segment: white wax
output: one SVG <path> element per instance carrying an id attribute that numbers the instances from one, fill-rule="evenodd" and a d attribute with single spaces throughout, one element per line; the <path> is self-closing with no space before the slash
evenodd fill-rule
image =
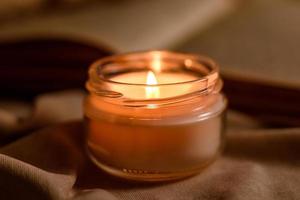
<path id="1" fill-rule="evenodd" d="M 181 87 L 176 87 L 176 90 L 172 90 L 172 86 L 153 86 L 138 87 L 140 88 L 135 87 L 134 89 L 126 88 L 121 85 L 116 84 L 111 86 L 111 90 L 121 92 L 125 97 L 139 99 L 143 99 L 150 95 L 146 95 L 147 90 L 146 87 L 150 87 L 155 88 L 156 91 L 159 91 L 159 98 L 165 98 L 178 96 L 183 94 L 187 94 L 192 87 L 190 83 L 186 83 L 181 85 Z M 195 80 L 199 77 L 191 74 L 177 73 L 173 73 L 167 72 L 169 73 L 159 73 L 155 74 L 156 79 L 158 84 L 166 84 L 181 83 Z M 110 79 L 113 81 L 121 83 L 142 84 L 146 84 L 147 80 L 147 76 L 148 72 L 144 71 L 142 72 L 135 72 L 124 74 L 118 75 Z"/>

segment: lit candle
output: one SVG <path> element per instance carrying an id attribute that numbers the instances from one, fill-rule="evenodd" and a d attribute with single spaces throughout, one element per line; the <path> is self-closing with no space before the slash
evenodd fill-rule
<path id="1" fill-rule="evenodd" d="M 144 84 L 152 85 L 163 84 L 182 83 L 195 80 L 198 78 L 195 74 L 186 72 L 187 73 L 163 72 L 161 70 L 162 66 L 161 57 L 160 53 L 156 52 L 152 52 L 151 60 L 149 64 L 150 71 L 141 71 L 122 74 L 115 76 L 111 77 L 111 80 L 119 83 Z M 169 88 L 161 87 L 163 88 L 157 87 L 146 87 L 146 90 L 138 88 L 133 88 L 132 91 L 127 89 L 121 85 L 112 85 L 110 89 L 113 91 L 118 90 L 129 98 L 135 98 L 137 99 L 147 97 L 145 98 L 150 98 L 151 95 L 156 95 L 156 97 L 165 98 L 178 96 L 187 93 L 192 85 L 190 84 L 181 84 L 181 86 L 176 88 L 176 90 L 170 90 Z M 152 90 L 157 92 L 149 92 Z M 118 86 L 118 89 L 114 88 Z M 141 94 L 145 92 L 145 95 Z"/>
<path id="2" fill-rule="evenodd" d="M 84 107 L 87 125 L 87 146 L 90 157 L 99 167 L 111 174 L 130 179 L 152 181 L 173 179 L 193 174 L 201 169 L 216 157 L 220 150 L 222 142 L 222 114 L 226 105 L 225 99 L 219 92 L 221 87 L 216 68 L 214 63 L 208 59 L 187 54 L 182 54 L 160 51 L 150 52 L 116 56 L 103 59 L 91 66 L 90 77 L 87 87 L 91 94 L 86 99 Z"/>
<path id="3" fill-rule="evenodd" d="M 167 84 L 179 82 L 185 82 L 197 79 L 197 77 L 193 75 L 187 74 L 165 73 L 160 73 L 156 74 L 151 71 L 147 71 L 143 72 L 135 72 L 127 74 L 122 74 L 118 76 L 112 77 L 112 81 L 123 83 L 142 84 L 154 85 L 161 84 Z M 128 97 L 133 98 L 149 98 L 154 95 L 158 98 L 158 97 L 163 98 L 178 96 L 186 93 L 190 89 L 191 85 L 187 84 L 181 84 L 183 85 L 176 90 L 170 90 L 167 88 L 157 86 L 155 87 L 148 87 L 144 90 L 139 91 L 139 90 L 135 88 L 131 91 L 126 89 L 119 85 L 113 86 L 110 88 L 114 91 L 116 89 L 115 87 L 121 87 L 117 90 L 119 90 Z"/>

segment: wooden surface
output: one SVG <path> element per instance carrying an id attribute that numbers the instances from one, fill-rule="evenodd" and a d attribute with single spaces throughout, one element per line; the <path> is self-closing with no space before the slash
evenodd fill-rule
<path id="1" fill-rule="evenodd" d="M 240 111 L 248 114 L 258 119 L 266 125 L 271 126 L 281 127 L 292 126 L 300 126 L 300 88 L 284 86 L 274 85 L 270 83 L 266 82 L 261 82 L 256 80 L 244 79 L 241 77 L 230 76 L 229 74 L 223 75 L 224 83 L 224 91 L 229 100 L 229 108 Z"/>
<path id="2" fill-rule="evenodd" d="M 101 48 L 65 39 L 51 38 L 39 38 L 35 39 L 30 39 L 15 41 L 11 41 L 0 44 L 0 53 L 1 57 L 0 62 L 0 84 L 1 96 L 16 96 L 20 98 L 26 98 L 31 97 L 39 93 L 57 90 L 82 87 L 87 77 L 87 70 L 90 64 L 95 60 L 104 56 L 110 55 L 112 52 L 105 47 Z"/>

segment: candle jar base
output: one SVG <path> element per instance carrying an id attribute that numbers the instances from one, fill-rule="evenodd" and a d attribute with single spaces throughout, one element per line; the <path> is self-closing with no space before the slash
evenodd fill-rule
<path id="1" fill-rule="evenodd" d="M 181 179 L 194 175 L 201 172 L 203 170 L 217 158 L 218 154 L 216 156 L 194 168 L 181 171 L 174 171 L 170 172 L 166 171 L 151 171 L 135 169 L 117 168 L 114 167 L 103 163 L 93 155 L 93 153 L 88 150 L 87 149 L 87 153 L 89 157 L 94 164 L 105 172 L 113 176 L 119 177 L 125 179 L 134 181 L 153 182 L 169 181 Z"/>
<path id="2" fill-rule="evenodd" d="M 222 150 L 223 145 L 223 131 L 222 122 L 224 118 L 224 112 L 213 117 L 192 123 L 176 124 L 165 124 L 160 126 L 156 124 L 139 124 L 133 125 L 129 123 L 122 124 L 115 121 L 111 122 L 104 119 L 100 120 L 92 120 L 87 117 L 85 117 L 87 134 L 87 152 L 90 158 L 98 167 L 112 175 L 132 180 L 153 182 L 156 181 L 163 181 L 179 179 L 198 173 L 209 164 L 216 159 Z"/>

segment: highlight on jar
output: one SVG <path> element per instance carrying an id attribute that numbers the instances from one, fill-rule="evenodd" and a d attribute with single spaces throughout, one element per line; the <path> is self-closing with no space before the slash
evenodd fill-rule
<path id="1" fill-rule="evenodd" d="M 215 159 L 221 153 L 224 141 L 224 119 L 227 102 L 225 97 L 221 92 L 222 84 L 217 65 L 213 60 L 204 56 L 166 51 L 147 51 L 110 56 L 101 59 L 92 64 L 89 70 L 89 79 L 85 85 L 89 93 L 84 102 L 85 123 L 86 131 L 86 149 L 91 160 L 100 168 L 110 174 L 127 179 L 142 181 L 160 181 L 178 179 L 198 173 Z"/>

